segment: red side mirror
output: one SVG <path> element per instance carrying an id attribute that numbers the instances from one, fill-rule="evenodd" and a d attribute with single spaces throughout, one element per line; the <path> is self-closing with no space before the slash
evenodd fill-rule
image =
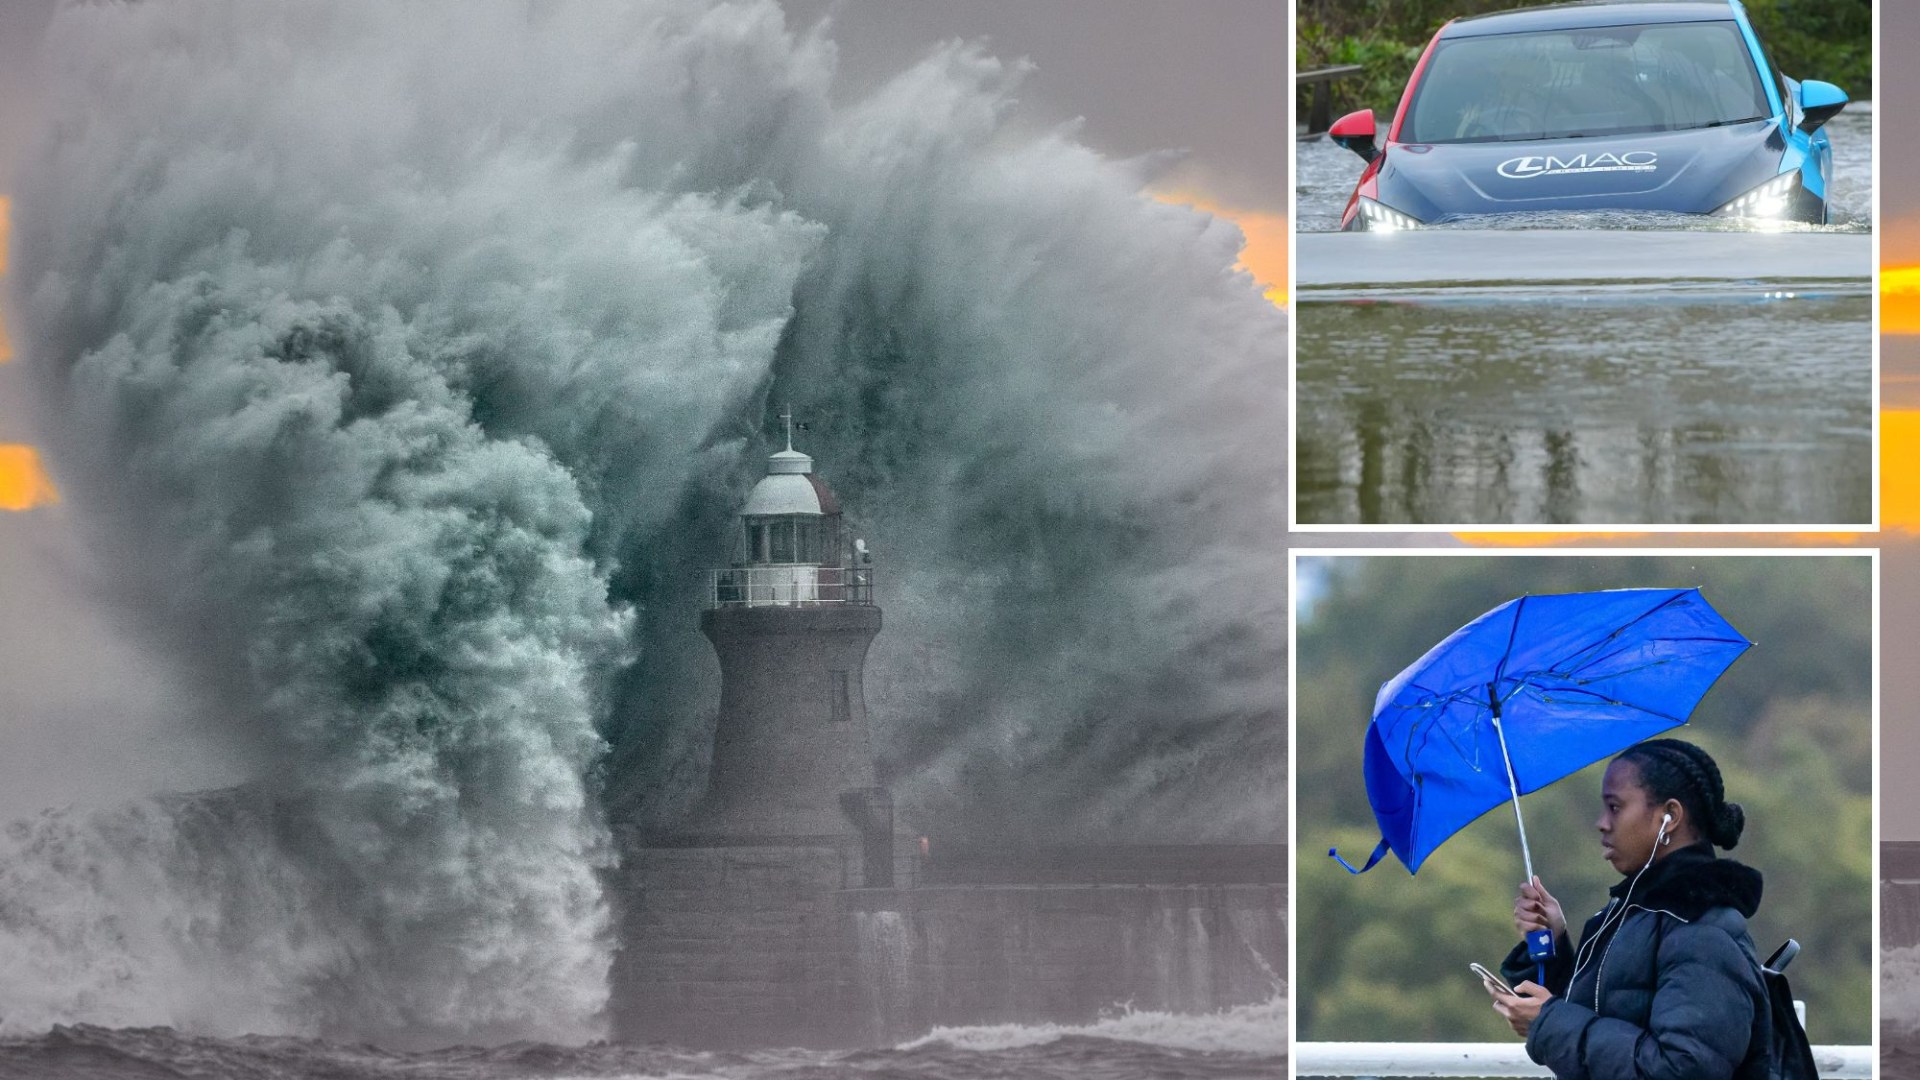
<path id="1" fill-rule="evenodd" d="M 1335 143 L 1357 154 L 1370 163 L 1381 154 L 1376 147 L 1376 126 L 1374 114 L 1370 108 L 1347 114 L 1334 122 L 1329 130 L 1329 136 Z"/>
<path id="2" fill-rule="evenodd" d="M 1376 135 L 1376 126 L 1374 114 L 1371 109 L 1363 109 L 1343 116 L 1331 125 L 1330 134 L 1335 140 L 1361 137 L 1372 140 Z"/>

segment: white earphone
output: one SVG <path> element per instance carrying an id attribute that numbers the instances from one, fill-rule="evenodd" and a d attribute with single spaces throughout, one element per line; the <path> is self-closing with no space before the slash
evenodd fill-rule
<path id="1" fill-rule="evenodd" d="M 1671 844 L 1671 836 L 1666 830 L 1673 820 L 1672 812 L 1663 813 L 1663 818 L 1657 833 L 1654 849 L 1649 852 L 1648 858 L 1629 884 L 1627 892 L 1616 908 L 1610 903 L 1611 912 L 1577 952 L 1574 976 L 1576 977 L 1594 955 L 1593 948 L 1597 944 L 1608 924 L 1620 921 L 1624 916 L 1635 885 L 1654 860 L 1655 851 L 1661 846 Z M 1596 983 L 1596 1012 L 1598 1007 L 1598 996 L 1599 988 Z"/>

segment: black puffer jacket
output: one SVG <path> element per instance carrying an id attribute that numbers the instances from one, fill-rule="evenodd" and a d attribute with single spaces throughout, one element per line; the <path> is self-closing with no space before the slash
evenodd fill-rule
<path id="1" fill-rule="evenodd" d="M 1533 1022 L 1526 1041 L 1529 1058 L 1551 1069 L 1558 1080 L 1742 1080 L 1765 1076 L 1772 1033 L 1768 997 L 1746 919 L 1757 910 L 1762 892 L 1761 874 L 1739 863 L 1714 857 L 1711 844 L 1701 843 L 1673 852 L 1650 867 L 1627 896 L 1631 875 L 1613 888 L 1607 908 L 1586 922 L 1578 955 L 1588 957 L 1575 974 L 1576 956 L 1557 956 L 1548 966 L 1546 987 L 1554 993 Z M 1522 943 L 1509 955 L 1502 969 L 1510 982 L 1537 978 Z M 1612 920 L 1623 902 L 1627 913 Z"/>

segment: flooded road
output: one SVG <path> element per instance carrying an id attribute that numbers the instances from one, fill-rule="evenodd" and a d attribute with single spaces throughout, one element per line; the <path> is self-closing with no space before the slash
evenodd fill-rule
<path id="1" fill-rule="evenodd" d="M 1300 523 L 1427 524 L 1843 524 L 1869 521 L 1872 507 L 1870 297 L 1862 294 L 1762 299 L 1585 295 L 1527 303 L 1458 302 L 1301 304 L 1298 316 L 1296 444 L 1298 514 Z"/>
<path id="2" fill-rule="evenodd" d="M 1859 525 L 1872 517 L 1871 110 L 1858 107 L 1829 124 L 1835 146 L 1834 225 L 1777 227 L 1773 236 L 1724 220 L 1683 215 L 1606 213 L 1507 215 L 1387 236 L 1304 235 L 1298 240 L 1294 289 L 1297 519 L 1302 524 Z M 1298 223 L 1302 233 L 1335 229 L 1360 159 L 1322 141 L 1298 146 Z"/>

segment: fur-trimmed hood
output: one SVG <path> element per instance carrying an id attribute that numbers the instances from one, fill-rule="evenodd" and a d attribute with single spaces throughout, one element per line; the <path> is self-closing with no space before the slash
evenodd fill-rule
<path id="1" fill-rule="evenodd" d="M 1733 860 L 1715 857 L 1711 843 L 1702 842 L 1675 851 L 1656 862 L 1633 892 L 1633 902 L 1642 906 L 1668 910 L 1684 919 L 1693 920 L 1715 907 L 1731 908 L 1750 919 L 1759 907 L 1763 890 L 1763 877 L 1757 870 Z M 1631 875 L 1610 890 L 1615 897 L 1624 896 L 1631 881 Z"/>

